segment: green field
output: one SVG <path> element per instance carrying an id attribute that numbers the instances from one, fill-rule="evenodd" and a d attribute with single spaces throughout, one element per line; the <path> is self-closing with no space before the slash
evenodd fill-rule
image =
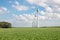
<path id="1" fill-rule="evenodd" d="M 6 28 L 8 29 L 2 28 L 4 29 L 0 28 L 0 40 L 60 40 L 60 28 Z"/>

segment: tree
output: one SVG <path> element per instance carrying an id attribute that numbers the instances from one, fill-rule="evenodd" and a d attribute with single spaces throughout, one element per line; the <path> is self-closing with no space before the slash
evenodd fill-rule
<path id="1" fill-rule="evenodd" d="M 7 22 L 0 22 L 0 28 L 11 28 L 11 23 Z"/>

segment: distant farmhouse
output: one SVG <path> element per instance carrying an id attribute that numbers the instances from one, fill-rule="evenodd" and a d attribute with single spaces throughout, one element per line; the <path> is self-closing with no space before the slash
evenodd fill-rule
<path id="1" fill-rule="evenodd" d="M 7 22 L 0 22 L 0 28 L 11 28 L 11 23 Z"/>

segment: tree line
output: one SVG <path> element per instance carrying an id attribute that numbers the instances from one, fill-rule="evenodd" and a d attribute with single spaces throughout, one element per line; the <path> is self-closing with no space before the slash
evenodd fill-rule
<path id="1" fill-rule="evenodd" d="M 0 22 L 0 28 L 11 28 L 11 23 L 7 22 Z"/>

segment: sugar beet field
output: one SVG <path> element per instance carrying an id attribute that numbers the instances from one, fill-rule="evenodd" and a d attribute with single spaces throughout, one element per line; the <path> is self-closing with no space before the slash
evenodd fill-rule
<path id="1" fill-rule="evenodd" d="M 0 28 L 0 40 L 60 40 L 60 28 L 6 28 L 8 29 L 2 28 L 4 29 Z"/>

